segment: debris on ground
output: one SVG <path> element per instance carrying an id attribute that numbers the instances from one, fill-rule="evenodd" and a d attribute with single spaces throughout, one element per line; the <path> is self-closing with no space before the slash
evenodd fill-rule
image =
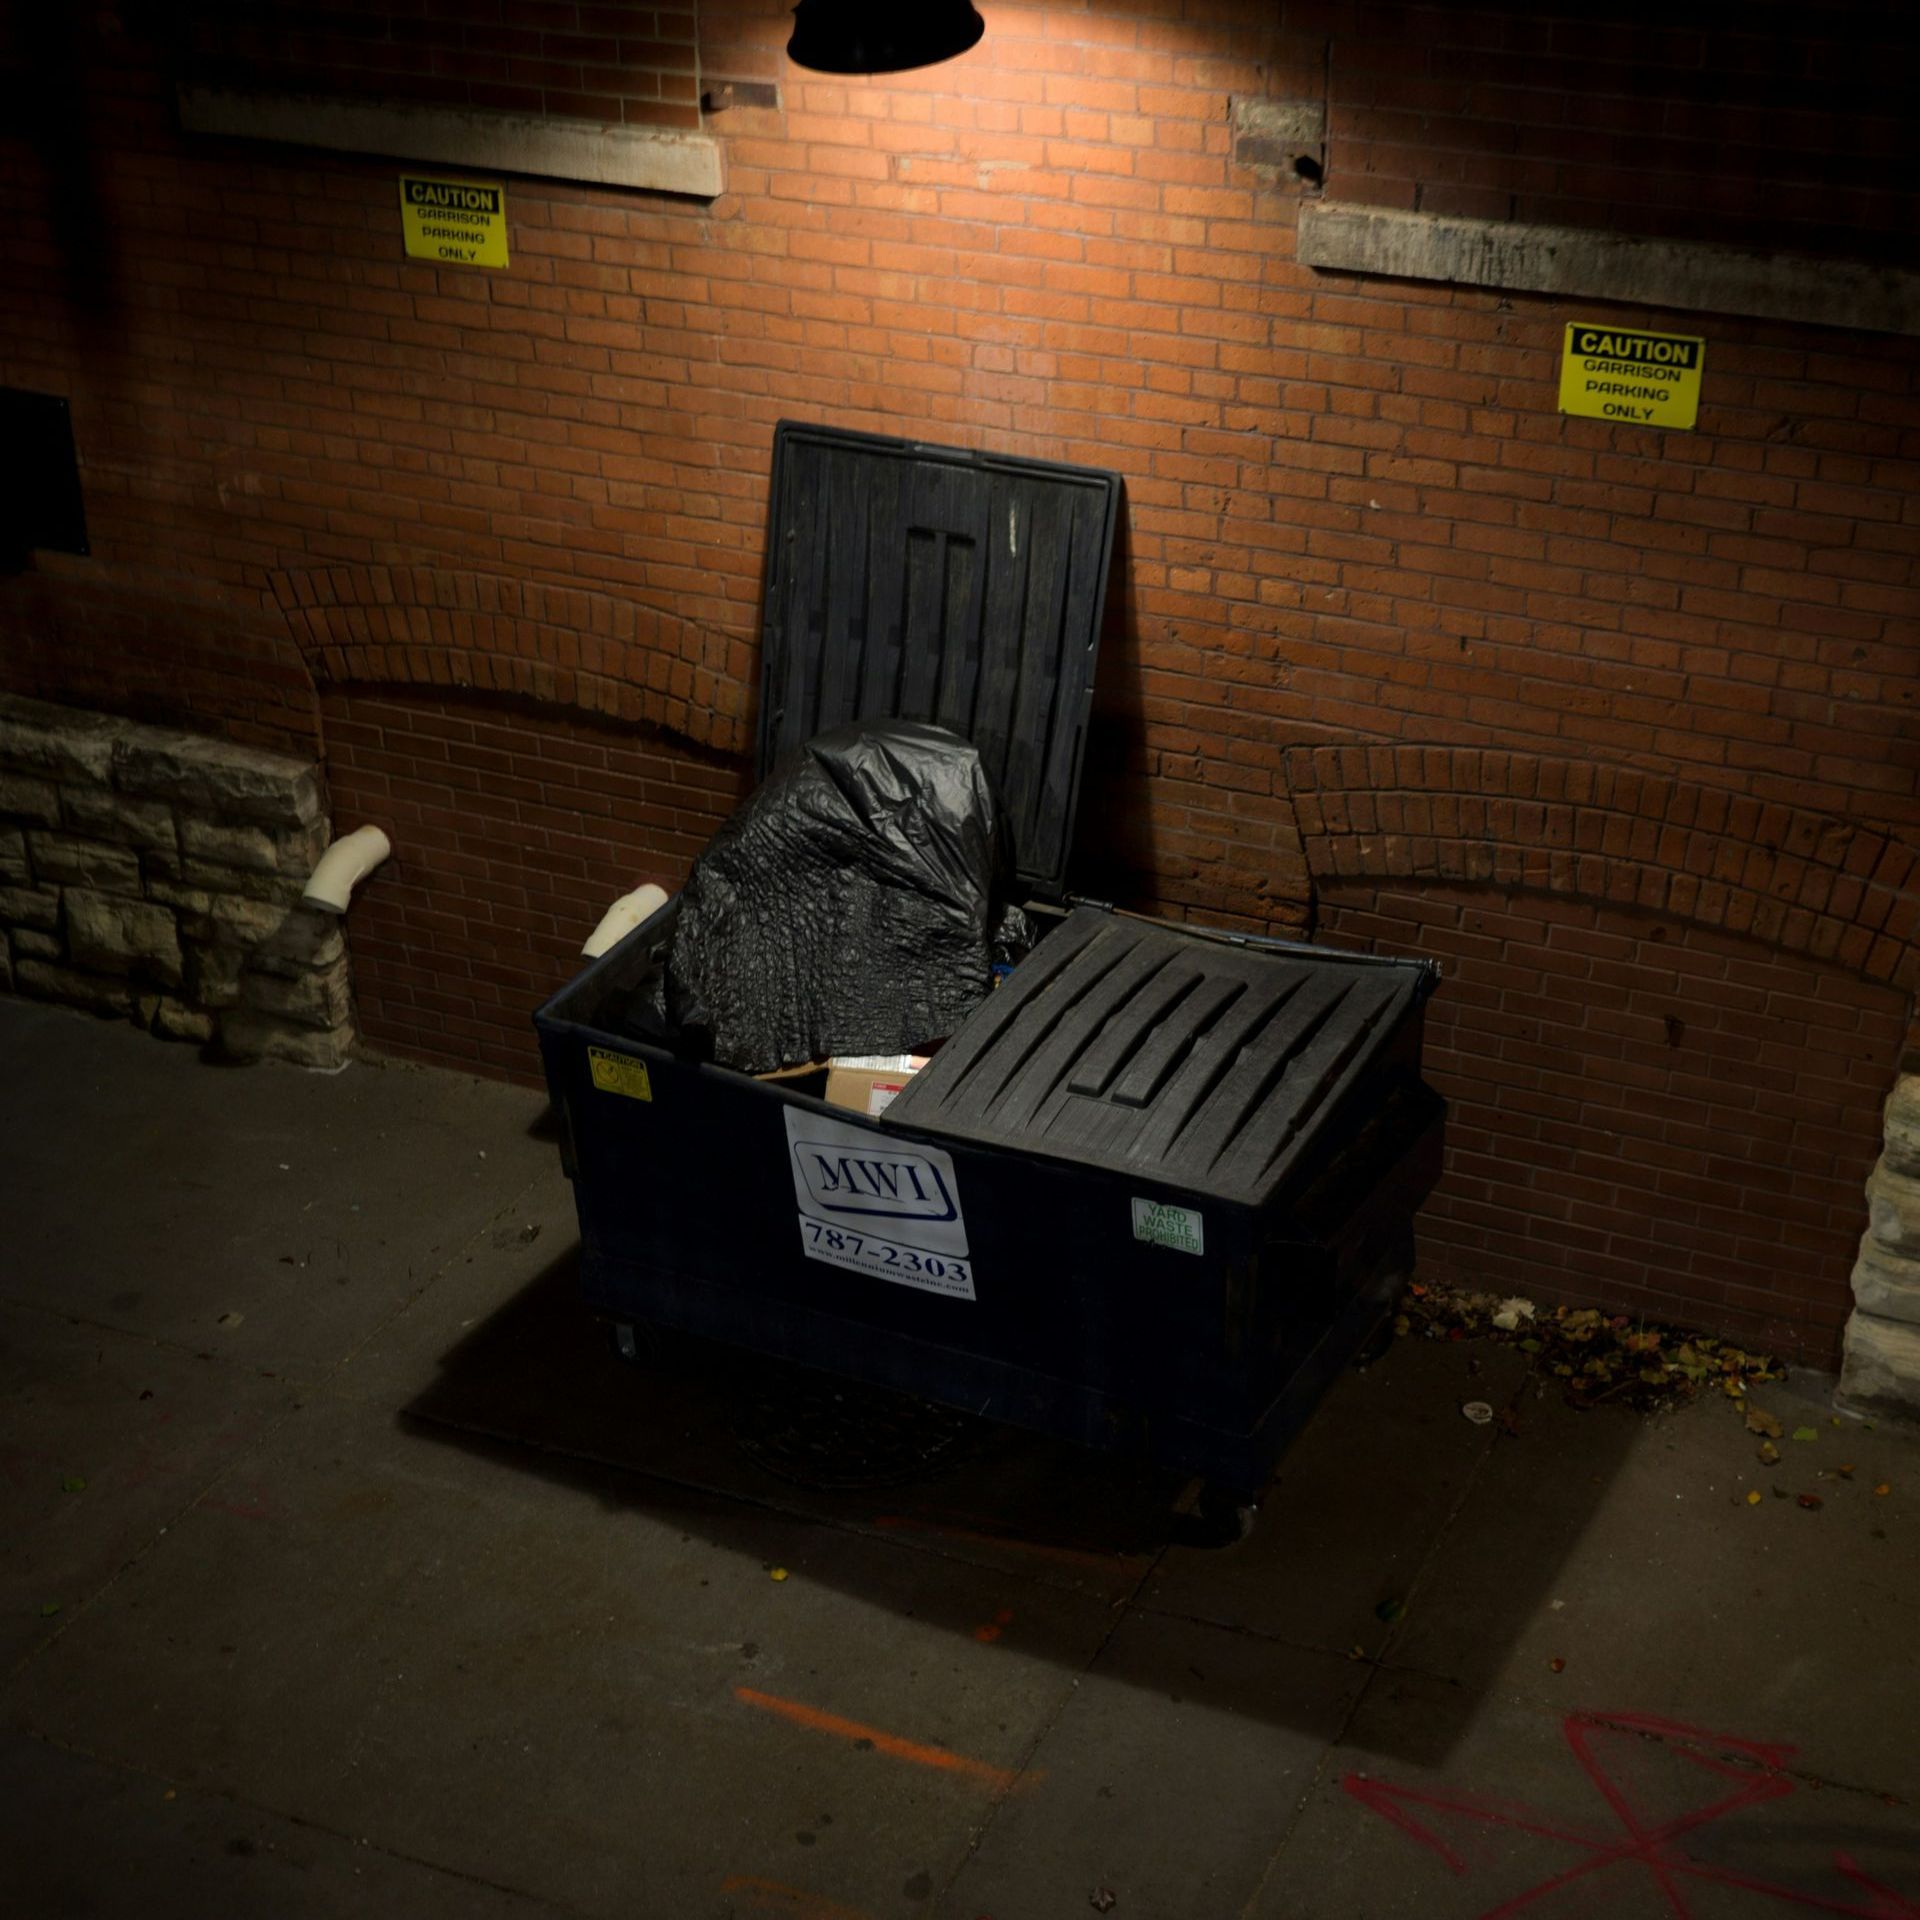
<path id="1" fill-rule="evenodd" d="M 1704 1390 L 1719 1391 L 1746 1411 L 1748 1427 L 1757 1434 L 1778 1439 L 1783 1423 L 1745 1402 L 1751 1386 L 1785 1379 L 1785 1369 L 1767 1355 L 1752 1353 L 1732 1343 L 1627 1315 L 1608 1315 L 1592 1308 L 1541 1308 L 1528 1299 L 1415 1282 L 1403 1294 L 1393 1326 L 1396 1336 L 1436 1340 L 1497 1339 L 1534 1356 L 1538 1373 L 1564 1382 L 1567 1402 L 1580 1408 L 1615 1400 L 1645 1413 L 1683 1405 Z M 1487 1403 L 1473 1402 L 1462 1409 L 1469 1419 L 1491 1417 L 1473 1412 Z"/>
<path id="2" fill-rule="evenodd" d="M 1466 1419 L 1476 1425 L 1485 1425 L 1491 1423 L 1494 1417 L 1494 1410 L 1489 1402 L 1476 1400 L 1467 1402 L 1462 1405 L 1461 1412 Z"/>
<path id="3" fill-rule="evenodd" d="M 1089 1894 L 1089 1905 L 1096 1911 L 1103 1914 L 1111 1911 L 1117 1904 L 1117 1895 L 1110 1889 L 1102 1887 L 1095 1890 Z"/>

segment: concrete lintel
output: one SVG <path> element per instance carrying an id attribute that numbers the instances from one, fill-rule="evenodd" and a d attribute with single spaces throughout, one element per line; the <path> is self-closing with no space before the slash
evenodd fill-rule
<path id="1" fill-rule="evenodd" d="M 1348 203 L 1322 202 L 1302 206 L 1297 258 L 1312 267 L 1390 277 L 1572 296 L 1686 312 L 1725 313 L 1903 335 L 1920 334 L 1920 271 L 1705 243 L 1634 237 L 1588 229 L 1427 214 Z"/>
<path id="2" fill-rule="evenodd" d="M 693 196 L 710 200 L 722 192 L 724 174 L 719 141 L 704 134 L 392 103 L 369 103 L 304 95 L 232 92 L 182 87 L 177 95 L 182 124 L 188 131 Z"/>

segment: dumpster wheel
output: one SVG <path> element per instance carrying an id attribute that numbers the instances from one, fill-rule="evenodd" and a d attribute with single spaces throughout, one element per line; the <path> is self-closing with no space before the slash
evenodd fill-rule
<path id="1" fill-rule="evenodd" d="M 1216 1550 L 1239 1546 L 1250 1536 L 1258 1520 L 1259 1502 L 1242 1491 L 1217 1482 L 1197 1479 L 1189 1482 L 1174 1506 L 1169 1531 L 1170 1543 L 1194 1548 Z"/>

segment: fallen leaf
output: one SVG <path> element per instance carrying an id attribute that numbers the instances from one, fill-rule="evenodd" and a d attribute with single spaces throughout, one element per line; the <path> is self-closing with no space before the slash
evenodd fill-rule
<path id="1" fill-rule="evenodd" d="M 1811 1511 L 1820 1509 L 1824 1504 L 1820 1495 L 1804 1493 L 1798 1496 L 1797 1504 L 1803 1509 Z"/>
<path id="2" fill-rule="evenodd" d="M 1405 1617 L 1406 1605 L 1403 1600 L 1390 1598 L 1379 1603 L 1374 1610 L 1377 1618 L 1383 1622 L 1391 1624 Z"/>
<path id="3" fill-rule="evenodd" d="M 789 1570 L 783 1567 L 775 1567 L 770 1570 L 770 1578 L 777 1582 L 783 1582 L 789 1578 Z"/>
<path id="4" fill-rule="evenodd" d="M 51 1617 L 60 1613 L 62 1609 L 62 1603 L 56 1599 L 43 1603 L 40 1611 L 42 1618 Z"/>
<path id="5" fill-rule="evenodd" d="M 1792 1437 L 1795 1441 L 1804 1442 L 1810 1442 L 1817 1441 L 1819 1437 L 1818 1430 L 1811 1426 L 1799 1426 L 1793 1432 Z"/>
<path id="6" fill-rule="evenodd" d="M 1873 1491 L 1876 1496 L 1887 1496 L 1891 1490 L 1890 1482 L 1881 1482 L 1874 1487 Z"/>
<path id="7" fill-rule="evenodd" d="M 1542 1343 L 1538 1338 L 1528 1337 L 1521 1340 L 1518 1344 L 1521 1350 L 1530 1353 L 1539 1353 L 1542 1349 Z"/>
<path id="8" fill-rule="evenodd" d="M 1783 1433 L 1782 1423 L 1775 1417 L 1757 1408 L 1752 1408 L 1747 1412 L 1745 1424 L 1754 1433 L 1777 1438 Z"/>
<path id="9" fill-rule="evenodd" d="M 1853 1463 L 1843 1463 L 1837 1467 L 1836 1471 L 1841 1478 L 1851 1480 L 1855 1470 Z"/>
<path id="10" fill-rule="evenodd" d="M 1764 1441 L 1758 1453 L 1758 1457 L 1762 1463 L 1771 1465 L 1777 1463 L 1782 1458 L 1779 1450 L 1771 1439 Z"/>
<path id="11" fill-rule="evenodd" d="M 61 1485 L 62 1491 L 68 1493 L 75 1493 L 84 1492 L 87 1488 L 87 1482 L 83 1476 L 70 1475 L 63 1478 Z"/>
<path id="12" fill-rule="evenodd" d="M 1555 1657 L 1550 1659 L 1548 1663 L 1550 1670 L 1557 1674 L 1564 1671 L 1567 1663 L 1563 1657 Z"/>
<path id="13" fill-rule="evenodd" d="M 1754 1506 L 1760 1504 L 1762 1496 L 1758 1489 L 1752 1489 L 1746 1496 L 1747 1505 Z"/>

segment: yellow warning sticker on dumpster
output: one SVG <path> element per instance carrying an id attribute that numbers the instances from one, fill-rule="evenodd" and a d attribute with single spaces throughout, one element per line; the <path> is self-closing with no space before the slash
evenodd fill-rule
<path id="1" fill-rule="evenodd" d="M 509 265 L 503 183 L 499 182 L 402 173 L 398 179 L 406 256 L 449 264 L 502 268 Z"/>
<path id="2" fill-rule="evenodd" d="M 1559 388 L 1559 408 L 1562 413 L 1667 429 L 1693 429 L 1696 421 L 1704 357 L 1704 338 L 1653 333 L 1631 328 L 1587 323 L 1567 324 Z"/>
<path id="3" fill-rule="evenodd" d="M 651 1086 L 646 1064 L 642 1061 L 601 1048 L 589 1048 L 589 1059 L 592 1082 L 596 1089 L 645 1101 L 652 1101 Z"/>

